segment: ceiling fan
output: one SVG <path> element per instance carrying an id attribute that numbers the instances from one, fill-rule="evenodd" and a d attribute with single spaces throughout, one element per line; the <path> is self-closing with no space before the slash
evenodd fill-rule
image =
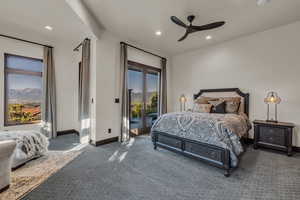
<path id="1" fill-rule="evenodd" d="M 226 23 L 223 21 L 221 21 L 208 24 L 199 26 L 196 26 L 192 25 L 192 23 L 195 18 L 195 16 L 193 15 L 191 15 L 187 17 L 187 19 L 190 23 L 191 24 L 187 25 L 178 18 L 176 16 L 172 16 L 171 19 L 174 23 L 185 28 L 186 28 L 186 32 L 184 36 L 179 39 L 178 42 L 182 41 L 187 38 L 188 35 L 195 32 L 208 30 L 217 28 L 222 26 Z"/>

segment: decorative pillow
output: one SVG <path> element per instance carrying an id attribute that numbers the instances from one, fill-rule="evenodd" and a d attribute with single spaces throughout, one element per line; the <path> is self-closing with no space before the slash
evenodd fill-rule
<path id="1" fill-rule="evenodd" d="M 241 97 L 223 97 L 221 98 L 220 99 L 220 100 L 224 100 L 225 102 L 225 109 L 226 113 L 233 113 L 237 114 L 239 112 L 239 108 L 241 103 Z"/>
<path id="2" fill-rule="evenodd" d="M 206 113 L 210 113 L 211 111 L 212 105 L 210 104 L 194 104 L 193 112 Z"/>
<path id="3" fill-rule="evenodd" d="M 237 114 L 239 110 L 240 102 L 226 102 L 225 105 L 225 109 L 226 113 L 232 113 Z"/>
<path id="4" fill-rule="evenodd" d="M 202 96 L 198 98 L 195 100 L 195 103 L 200 104 L 209 104 L 208 100 L 209 101 L 215 101 L 220 100 L 218 98 L 208 97 Z"/>
<path id="5" fill-rule="evenodd" d="M 225 101 L 220 100 L 218 101 L 209 101 L 210 105 L 211 103 L 213 107 L 212 108 L 211 113 L 218 113 L 223 114 L 227 113 L 225 111 Z"/>
<path id="6" fill-rule="evenodd" d="M 219 99 L 224 101 L 231 102 L 241 102 L 241 97 L 220 97 Z"/>

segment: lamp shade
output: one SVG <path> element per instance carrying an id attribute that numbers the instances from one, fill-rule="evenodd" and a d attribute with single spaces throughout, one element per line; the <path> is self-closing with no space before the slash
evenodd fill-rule
<path id="1" fill-rule="evenodd" d="M 264 100 L 265 103 L 270 104 L 270 103 L 279 104 L 281 101 L 281 99 L 276 92 L 269 92 L 267 95 L 267 96 Z"/>

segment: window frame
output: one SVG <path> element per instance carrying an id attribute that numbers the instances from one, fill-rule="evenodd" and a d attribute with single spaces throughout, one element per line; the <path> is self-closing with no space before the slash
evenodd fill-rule
<path id="1" fill-rule="evenodd" d="M 31 125 L 36 124 L 40 124 L 41 122 L 42 121 L 37 122 L 25 123 L 8 123 L 8 98 L 7 91 L 8 93 L 7 80 L 7 75 L 10 74 L 17 74 L 26 75 L 43 77 L 43 72 L 37 72 L 26 70 L 10 68 L 7 65 L 7 58 L 10 56 L 18 57 L 22 58 L 29 59 L 42 62 L 43 64 L 43 59 L 34 58 L 32 57 L 24 56 L 8 53 L 4 53 L 4 105 L 4 127 L 17 126 Z"/>

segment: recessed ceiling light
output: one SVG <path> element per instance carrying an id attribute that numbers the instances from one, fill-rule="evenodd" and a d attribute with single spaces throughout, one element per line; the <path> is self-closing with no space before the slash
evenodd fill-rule
<path id="1" fill-rule="evenodd" d="M 258 6 L 262 6 L 270 2 L 272 0 L 257 0 L 257 4 Z"/>
<path id="2" fill-rule="evenodd" d="M 206 40 L 208 40 L 212 39 L 212 36 L 208 35 L 207 37 L 206 35 Z"/>
<path id="3" fill-rule="evenodd" d="M 157 31 L 154 33 L 158 36 L 161 36 L 162 34 L 162 32 L 161 31 Z"/>
<path id="4" fill-rule="evenodd" d="M 45 30 L 46 29 L 50 31 L 52 31 L 54 29 L 50 26 L 45 26 Z"/>

